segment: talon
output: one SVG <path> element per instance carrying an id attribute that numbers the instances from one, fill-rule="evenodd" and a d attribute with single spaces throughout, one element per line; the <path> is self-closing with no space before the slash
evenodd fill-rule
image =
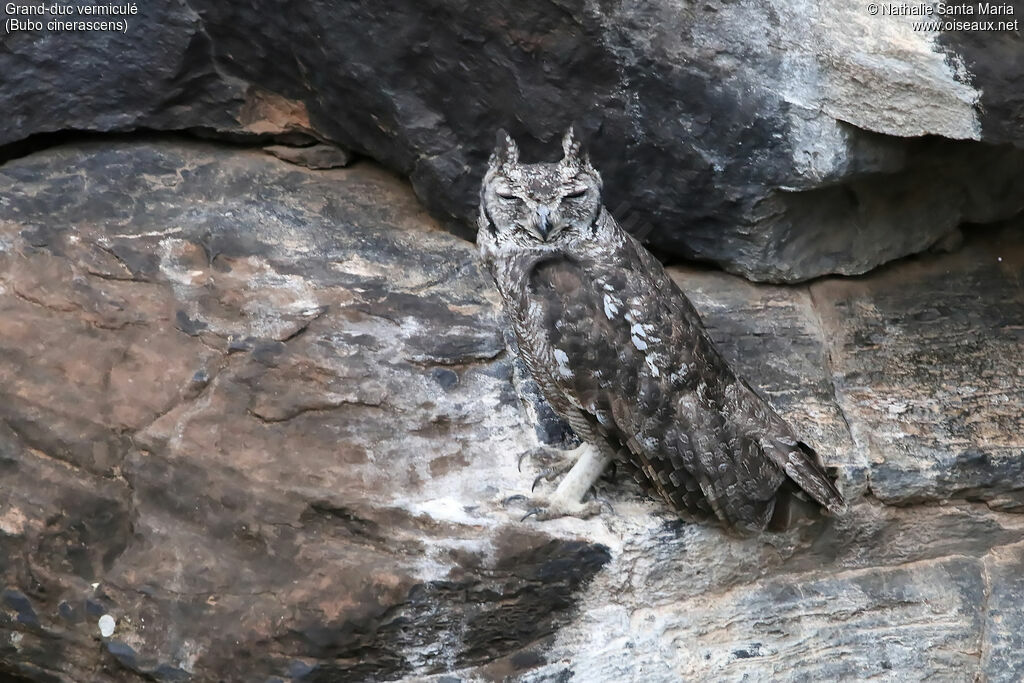
<path id="1" fill-rule="evenodd" d="M 502 505 L 508 505 L 510 502 L 518 500 L 527 500 L 526 496 L 522 494 L 515 494 L 506 498 L 502 501 Z"/>
<path id="2" fill-rule="evenodd" d="M 531 496 L 531 500 L 526 506 L 528 513 L 522 517 L 521 522 L 534 516 L 539 522 L 566 517 L 588 518 L 600 514 L 603 506 L 593 485 L 612 458 L 591 445 L 581 445 L 575 453 L 563 452 L 553 466 L 547 467 L 534 479 L 531 485 L 531 492 L 537 492 L 540 482 L 556 480 L 560 475 L 564 475 L 553 493 L 536 498 Z M 507 500 L 519 500 L 523 496 L 513 496 Z M 587 494 L 593 494 L 592 499 L 587 503 Z M 527 454 L 520 455 L 519 465 Z"/>
<path id="3" fill-rule="evenodd" d="M 522 470 L 522 463 L 525 458 L 531 453 L 527 452 L 523 452 L 519 457 L 517 461 L 517 469 L 521 474 Z"/>

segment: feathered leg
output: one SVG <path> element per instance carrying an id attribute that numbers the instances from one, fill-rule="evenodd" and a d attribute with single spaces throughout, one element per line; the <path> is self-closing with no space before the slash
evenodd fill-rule
<path id="1" fill-rule="evenodd" d="M 539 495 L 529 499 L 530 509 L 526 517 L 534 516 L 540 520 L 554 519 L 565 516 L 588 518 L 600 512 L 600 504 L 596 501 L 583 502 L 583 499 L 611 463 L 612 457 L 591 444 L 584 443 L 573 451 L 567 452 L 566 455 L 576 454 L 575 463 L 565 473 L 554 492 L 549 496 Z M 538 480 L 549 478 L 549 475 L 542 475 Z"/>

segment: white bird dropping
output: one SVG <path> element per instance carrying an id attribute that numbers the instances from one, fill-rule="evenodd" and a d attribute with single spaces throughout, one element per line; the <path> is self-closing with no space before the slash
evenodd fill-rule
<path id="1" fill-rule="evenodd" d="M 114 618 L 109 614 L 105 614 L 99 618 L 98 624 L 101 636 L 105 638 L 109 637 L 114 633 L 116 622 Z"/>

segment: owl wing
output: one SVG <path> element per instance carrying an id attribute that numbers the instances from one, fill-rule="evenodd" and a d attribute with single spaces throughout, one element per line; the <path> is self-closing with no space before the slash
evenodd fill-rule
<path id="1" fill-rule="evenodd" d="M 644 272 L 649 274 L 658 292 L 676 303 L 678 314 L 690 321 L 690 333 L 696 336 L 697 356 L 706 359 L 708 368 L 714 368 L 711 374 L 719 379 L 718 394 L 728 411 L 722 413 L 732 417 L 732 432 L 737 433 L 738 443 L 746 452 L 742 463 L 767 459 L 784 472 L 789 481 L 830 512 L 839 513 L 847 507 L 844 497 L 826 471 L 819 455 L 811 447 L 799 440 L 789 424 L 778 415 L 768 402 L 743 379 L 735 376 L 705 331 L 701 318 L 685 295 L 665 271 L 661 263 L 631 236 L 626 234 L 628 249 L 634 253 Z M 741 473 L 751 465 L 738 468 Z"/>
<path id="2" fill-rule="evenodd" d="M 777 492 L 789 479 L 825 507 L 841 506 L 842 498 L 810 450 L 797 441 L 788 426 L 750 387 L 732 373 L 706 334 L 697 312 L 660 265 L 644 248 L 630 239 L 606 262 L 581 263 L 560 255 L 537 264 L 530 273 L 528 297 L 547 334 L 542 389 L 557 410 L 578 430 L 578 424 L 614 444 L 622 444 L 639 481 L 683 513 L 700 518 L 711 514 L 734 526 L 764 529 L 773 515 Z"/>

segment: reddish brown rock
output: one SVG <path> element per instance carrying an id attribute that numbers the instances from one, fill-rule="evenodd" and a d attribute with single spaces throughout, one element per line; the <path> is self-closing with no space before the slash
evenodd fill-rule
<path id="1" fill-rule="evenodd" d="M 7 589 L 7 616 L 0 616 L 0 669 L 35 678 L 93 679 L 138 674 L 162 680 L 310 676 L 310 680 L 388 678 L 498 660 L 542 641 L 573 614 L 576 594 L 609 557 L 600 543 L 557 539 L 481 512 L 498 493 L 490 479 L 465 479 L 473 462 L 500 457 L 512 473 L 524 432 L 490 294 L 477 270 L 471 246 L 435 228 L 399 181 L 374 167 L 324 173 L 295 170 L 258 152 L 228 153 L 201 146 L 137 145 L 69 149 L 19 162 L 0 171 L 8 219 L 0 225 L 0 448 L 6 495 L 0 507 L 0 575 Z M 112 636 L 101 639 L 97 619 L 107 613 L 117 621 Z"/>
<path id="2" fill-rule="evenodd" d="M 517 459 L 538 449 L 532 414 L 521 408 L 494 294 L 477 267 L 473 246 L 437 228 L 402 181 L 368 163 L 323 172 L 296 167 L 257 151 L 193 143 L 143 142 L 63 146 L 0 166 L 0 676 L 32 680 L 609 680 L 764 677 L 846 678 L 940 676 L 950 669 L 995 680 L 1019 679 L 1019 548 L 1024 516 L 1012 513 L 1024 484 L 1015 451 L 1024 376 L 1009 372 L 1020 304 L 1020 231 L 969 234 L 960 252 L 925 257 L 858 280 L 830 280 L 799 288 L 758 286 L 698 267 L 674 270 L 727 356 L 820 451 L 854 504 L 848 516 L 777 535 L 736 540 L 713 527 L 685 525 L 621 480 L 600 484 L 608 510 L 590 520 L 525 521 L 507 496 L 527 492 L 541 458 Z M 906 411 L 890 415 L 892 401 L 934 406 L 935 412 Z M 552 422 L 539 433 L 556 442 L 565 435 Z M 100 618 L 110 616 L 113 632 L 101 632 Z"/>
<path id="3" fill-rule="evenodd" d="M 296 147 L 281 145 L 273 145 L 265 147 L 265 151 L 285 161 L 312 169 L 319 170 L 346 167 L 352 162 L 352 155 L 342 148 L 332 145 L 319 143 L 314 145 Z"/>

